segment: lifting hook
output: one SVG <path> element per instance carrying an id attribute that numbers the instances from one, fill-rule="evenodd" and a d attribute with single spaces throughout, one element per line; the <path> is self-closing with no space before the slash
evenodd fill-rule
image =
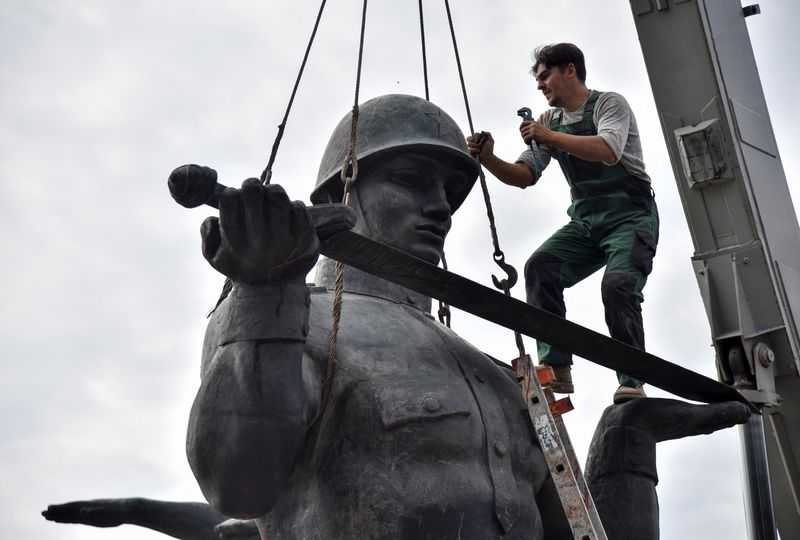
<path id="1" fill-rule="evenodd" d="M 514 267 L 505 261 L 504 253 L 498 249 L 493 255 L 494 262 L 507 274 L 507 278 L 500 280 L 493 274 L 491 275 L 494 286 L 508 295 L 510 290 L 516 283 L 518 279 L 518 274 Z"/>

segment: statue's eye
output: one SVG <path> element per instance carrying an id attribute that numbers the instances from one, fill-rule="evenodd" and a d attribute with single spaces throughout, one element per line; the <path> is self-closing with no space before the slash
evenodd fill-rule
<path id="1" fill-rule="evenodd" d="M 454 195 L 460 193 L 465 187 L 467 182 L 466 178 L 460 175 L 456 175 L 448 179 L 445 185 L 445 189 L 448 195 Z"/>
<path id="2" fill-rule="evenodd" d="M 415 190 L 423 189 L 425 185 L 425 177 L 415 170 L 393 170 L 388 176 L 389 180 L 394 183 Z"/>

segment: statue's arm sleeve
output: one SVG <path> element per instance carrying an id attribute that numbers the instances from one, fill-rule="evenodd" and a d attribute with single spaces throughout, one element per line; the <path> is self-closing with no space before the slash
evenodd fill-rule
<path id="1" fill-rule="evenodd" d="M 548 474 L 536 495 L 536 500 L 542 521 L 544 535 L 543 537 L 549 540 L 572 540 L 574 536 L 561 503 L 558 492 L 552 477 Z"/>
<path id="2" fill-rule="evenodd" d="M 270 510 L 284 487 L 305 437 L 309 420 L 308 386 L 303 373 L 303 358 L 310 304 L 308 288 L 302 283 L 284 283 L 257 287 L 235 286 L 230 295 L 219 307 L 210 321 L 204 346 L 201 384 L 191 410 L 187 438 L 187 453 L 191 467 L 205 496 L 210 504 L 225 515 L 242 519 L 262 516 Z"/>
<path id="3" fill-rule="evenodd" d="M 207 504 L 191 502 L 183 502 L 161 501 L 149 499 L 136 498 L 129 501 L 133 508 L 129 523 L 154 530 L 181 540 L 214 540 L 218 537 L 215 531 L 215 527 L 227 519 L 212 509 Z"/>
<path id="4" fill-rule="evenodd" d="M 218 540 L 219 536 L 214 530 L 227 519 L 204 503 L 163 501 L 143 498 L 123 498 L 121 499 L 99 499 L 76 501 L 62 504 L 50 505 L 42 514 L 48 520 L 63 523 L 77 523 L 97 527 L 114 527 L 124 524 L 129 524 L 151 529 L 180 540 Z"/>

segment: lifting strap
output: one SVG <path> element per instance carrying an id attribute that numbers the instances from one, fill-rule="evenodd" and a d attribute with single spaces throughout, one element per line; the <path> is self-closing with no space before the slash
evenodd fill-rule
<path id="1" fill-rule="evenodd" d="M 320 237 L 323 255 L 430 297 L 437 298 L 478 317 L 551 344 L 556 347 L 614 371 L 624 372 L 646 383 L 688 400 L 710 403 L 733 401 L 741 402 L 757 413 L 755 407 L 734 388 L 621 342 L 514 298 L 510 298 L 492 289 L 457 274 L 445 271 L 405 253 L 348 230 L 337 230 Z M 323 205 L 308 208 L 315 223 L 331 209 Z"/>

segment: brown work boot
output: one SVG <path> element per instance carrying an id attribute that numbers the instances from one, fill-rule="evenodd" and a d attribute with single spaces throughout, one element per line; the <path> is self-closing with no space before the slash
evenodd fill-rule
<path id="1" fill-rule="evenodd" d="M 549 383 L 549 386 L 552 391 L 556 393 L 574 393 L 574 387 L 571 376 L 571 365 L 550 365 L 556 379 Z"/>
<path id="2" fill-rule="evenodd" d="M 633 387 L 621 385 L 615 392 L 613 396 L 613 404 L 620 404 L 634 399 L 646 397 L 643 387 Z"/>

